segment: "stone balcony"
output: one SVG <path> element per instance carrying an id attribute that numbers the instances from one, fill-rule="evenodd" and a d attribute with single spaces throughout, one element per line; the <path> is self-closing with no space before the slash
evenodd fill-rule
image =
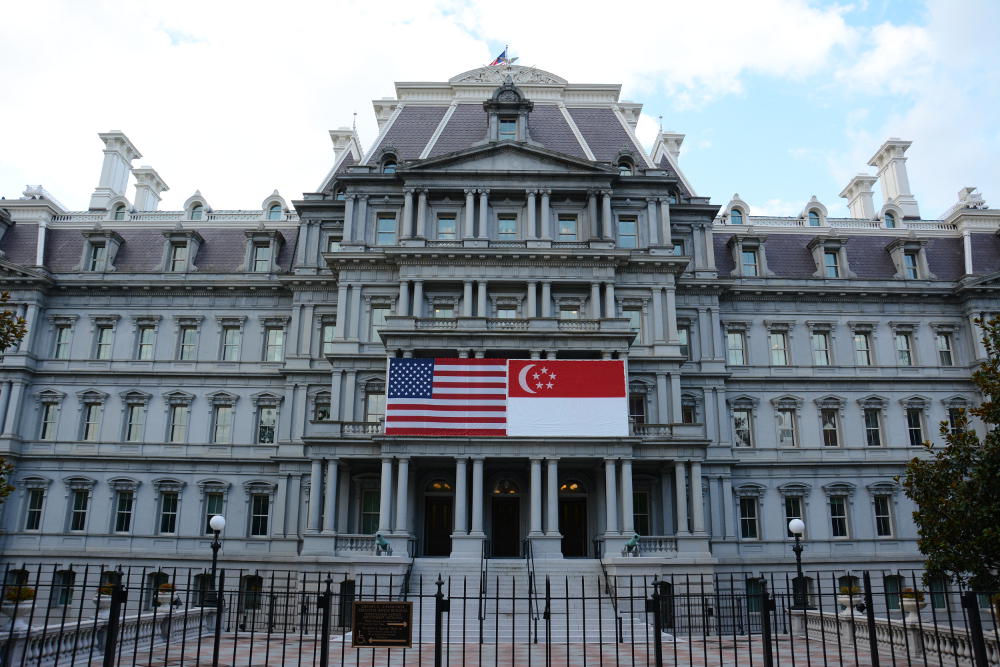
<path id="1" fill-rule="evenodd" d="M 325 438 L 336 439 L 346 438 L 353 439 L 372 439 L 376 437 L 384 436 L 384 423 L 380 421 L 373 422 L 355 421 L 311 421 L 308 426 L 306 436 L 312 439 L 321 439 Z M 675 438 L 675 430 L 682 425 L 671 424 L 630 423 L 630 436 L 647 440 L 669 440 Z"/>

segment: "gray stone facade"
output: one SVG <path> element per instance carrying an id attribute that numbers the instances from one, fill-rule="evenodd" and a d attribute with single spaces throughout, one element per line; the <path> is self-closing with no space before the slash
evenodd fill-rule
<path id="1" fill-rule="evenodd" d="M 893 479 L 953 410 L 978 403 L 969 372 L 984 355 L 971 319 L 998 310 L 995 282 L 1000 268 L 999 216 L 968 188 L 943 220 L 923 221 L 905 184 L 905 142 L 887 142 L 871 163 L 899 187 L 877 214 L 870 198 L 874 177 L 856 177 L 845 192 L 855 218 L 834 219 L 813 199 L 798 218 L 754 218 L 738 195 L 723 208 L 696 194 L 676 163 L 682 136 L 662 132 L 648 155 L 634 138 L 640 105 L 618 101 L 618 86 L 572 84 L 543 71 L 512 66 L 473 70 L 444 83 L 397 83 L 397 99 L 375 101 L 380 137 L 367 153 L 350 130 L 331 131 L 337 161 L 319 189 L 288 205 L 276 192 L 256 210 L 217 211 L 197 192 L 175 213 L 155 210 L 165 184 L 151 168 L 136 169 L 137 202 L 125 199 L 125 184 L 138 152 L 122 133 L 105 133 L 105 167 L 89 211 L 68 213 L 40 187 L 2 203 L 0 272 L 31 332 L 0 364 L 0 450 L 16 464 L 15 491 L 3 506 L 2 551 L 8 560 L 157 563 L 166 558 L 200 564 L 210 557 L 206 524 L 211 513 L 227 515 L 225 558 L 258 569 L 400 570 L 414 557 L 450 558 L 457 568 L 486 554 L 519 557 L 527 540 L 536 559 L 603 558 L 616 572 L 784 571 L 793 560 L 785 524 L 793 515 L 805 519 L 810 568 L 917 567 L 912 508 Z M 387 356 L 628 359 L 631 436 L 618 438 L 419 438 L 383 435 Z M 641 534 L 639 558 L 623 557 L 622 548 L 635 531 Z M 392 555 L 376 554 L 374 532 L 388 539 Z"/>

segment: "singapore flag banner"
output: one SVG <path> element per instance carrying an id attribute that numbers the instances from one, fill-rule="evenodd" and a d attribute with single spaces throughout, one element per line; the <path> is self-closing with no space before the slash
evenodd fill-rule
<path id="1" fill-rule="evenodd" d="M 629 435 L 625 360 L 539 360 L 394 358 L 389 360 L 385 431 L 387 435 L 429 436 L 612 437 Z"/>

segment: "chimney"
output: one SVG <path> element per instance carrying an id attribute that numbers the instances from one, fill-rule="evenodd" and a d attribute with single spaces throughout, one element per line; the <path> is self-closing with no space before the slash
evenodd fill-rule
<path id="1" fill-rule="evenodd" d="M 92 195 L 89 209 L 106 209 L 109 202 L 116 197 L 124 196 L 133 160 L 142 157 L 140 153 L 125 135 L 120 131 L 114 130 L 107 133 L 101 133 L 97 135 L 105 142 L 104 159 L 99 184 Z"/>
<path id="2" fill-rule="evenodd" d="M 134 206 L 137 211 L 156 211 L 161 198 L 160 194 L 170 189 L 155 170 L 151 167 L 145 165 L 131 171 L 136 178 L 135 193 L 136 191 Z"/>
<path id="3" fill-rule="evenodd" d="M 840 192 L 839 196 L 848 200 L 851 217 L 856 218 L 871 219 L 875 217 L 872 188 L 877 178 L 860 172 L 850 180 L 849 184 Z"/>
<path id="4" fill-rule="evenodd" d="M 340 159 L 343 152 L 351 146 L 352 142 L 356 142 L 356 138 L 355 131 L 350 128 L 344 127 L 337 128 L 339 129 L 329 131 L 330 137 L 332 141 L 335 155 L 335 161 Z"/>
<path id="5" fill-rule="evenodd" d="M 903 214 L 904 218 L 920 218 L 917 201 L 911 192 L 907 174 L 905 153 L 912 143 L 894 137 L 887 140 L 869 161 L 868 165 L 878 168 L 878 177 L 883 195 L 884 203 L 892 203 L 899 207 Z"/>

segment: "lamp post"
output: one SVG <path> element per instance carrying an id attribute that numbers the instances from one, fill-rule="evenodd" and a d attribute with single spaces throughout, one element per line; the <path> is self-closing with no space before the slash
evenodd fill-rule
<path id="1" fill-rule="evenodd" d="M 800 610 L 813 608 L 809 605 L 806 579 L 803 575 L 801 557 L 803 549 L 801 542 L 801 537 L 805 529 L 805 524 L 800 518 L 796 518 L 789 521 L 788 526 L 788 530 L 793 534 L 795 541 L 793 548 L 796 559 L 796 569 L 797 575 L 793 580 L 793 604 L 791 609 Z"/>
<path id="2" fill-rule="evenodd" d="M 212 554 L 211 592 L 214 597 L 214 601 L 216 612 L 214 636 L 213 659 L 212 663 L 213 667 L 218 667 L 221 641 L 221 629 L 223 606 L 223 597 L 222 592 L 219 588 L 216 574 L 217 570 L 218 553 L 221 547 L 220 534 L 225 526 L 225 518 L 221 515 L 214 515 L 208 523 L 215 536 L 211 544 Z"/>

